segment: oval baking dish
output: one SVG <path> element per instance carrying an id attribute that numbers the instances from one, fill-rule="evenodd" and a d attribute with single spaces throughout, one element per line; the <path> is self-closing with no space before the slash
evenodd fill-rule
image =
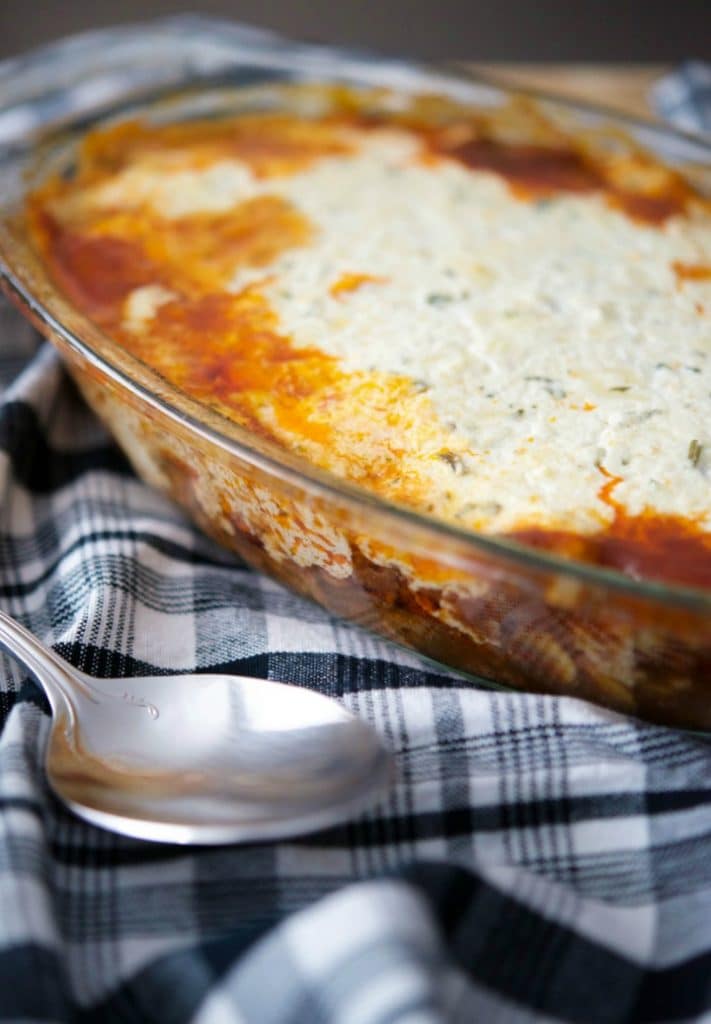
<path id="1" fill-rule="evenodd" d="M 699 162 L 705 147 L 663 130 L 621 123 L 565 104 L 513 101 L 505 92 L 454 78 L 449 98 L 413 97 L 394 90 L 273 82 L 234 88 L 202 85 L 106 113 L 90 127 L 78 124 L 15 155 L 15 185 L 5 173 L 0 245 L 4 285 L 10 295 L 59 349 L 85 397 L 111 430 L 142 477 L 183 505 L 201 527 L 255 566 L 332 610 L 476 679 L 516 688 L 574 695 L 663 723 L 698 729 L 711 727 L 711 539 L 706 442 L 692 412 L 707 370 L 694 316 L 702 320 L 707 263 L 693 255 L 709 234 L 676 235 L 667 225 L 697 206 L 708 216 L 702 171 L 667 167 L 657 157 Z M 636 352 L 590 362 L 573 339 L 613 337 L 620 304 L 609 297 L 610 253 L 634 245 L 643 269 L 654 261 L 658 235 L 675 281 L 672 298 L 635 264 L 622 284 L 637 289 L 627 305 L 636 318 Z M 656 315 L 677 329 L 683 360 L 654 351 L 644 331 Z M 472 254 L 454 229 L 473 212 L 484 227 Z M 436 216 L 433 246 L 423 246 L 421 227 Z M 583 306 L 572 308 L 580 260 Z M 467 363 L 473 332 L 487 339 Z M 561 350 L 569 354 L 563 373 L 550 371 Z M 557 331 L 555 360 L 541 341 Z M 164 185 L 177 166 L 182 190 Z M 542 273 L 531 279 L 536 244 Z M 313 203 L 327 211 L 314 228 Z M 629 140 L 636 130 L 648 152 Z"/>

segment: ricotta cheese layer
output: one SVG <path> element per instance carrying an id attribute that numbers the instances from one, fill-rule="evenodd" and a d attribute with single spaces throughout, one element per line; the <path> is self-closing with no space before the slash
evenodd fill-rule
<path id="1" fill-rule="evenodd" d="M 711 576 L 711 221 L 707 204 L 690 193 L 668 209 L 648 182 L 664 170 L 641 160 L 639 191 L 572 149 L 566 165 L 538 181 L 522 172 L 516 158 L 433 143 L 431 134 L 406 124 L 365 124 L 334 118 L 318 122 L 318 142 L 300 156 L 296 142 L 269 162 L 263 134 L 258 147 L 230 144 L 229 127 L 206 147 L 202 138 L 191 147 L 189 128 L 176 140 L 127 135 L 121 159 L 107 167 L 95 159 L 73 182 L 56 182 L 38 194 L 31 209 L 36 237 L 62 287 L 124 345 L 192 395 L 334 472 L 394 500 L 463 527 L 508 535 L 597 560 L 599 555 L 574 540 L 614 535 L 631 546 L 656 545 L 670 566 L 650 574 L 675 579 L 672 544 L 690 545 Z M 621 567 L 645 576 L 644 558 Z M 282 129 L 264 131 L 271 145 Z"/>

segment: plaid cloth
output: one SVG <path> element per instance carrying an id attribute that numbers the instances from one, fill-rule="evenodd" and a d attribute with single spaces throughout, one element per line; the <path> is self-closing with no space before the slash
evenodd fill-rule
<path id="1" fill-rule="evenodd" d="M 47 703 L 37 686 L 8 659 L 0 668 L 0 1020 L 24 1021 L 299 1024 L 411 1024 L 554 1021 L 688 1021 L 711 1018 L 711 748 L 707 740 L 641 724 L 571 699 L 488 692 L 435 669 L 286 592 L 201 536 L 175 507 L 143 486 L 74 392 L 54 355 L 14 313 L 0 305 L 0 373 L 9 383 L 0 403 L 0 590 L 4 607 L 75 665 L 97 676 L 214 669 L 296 682 L 335 696 L 375 724 L 398 755 L 400 781 L 379 807 L 346 825 L 290 842 L 198 849 L 147 844 L 97 830 L 67 813 L 49 793 L 41 766 L 49 722 Z M 0 67 L 0 137 L 17 138 L 33 122 L 111 96 L 125 86 L 126 67 L 135 64 L 132 82 L 142 79 L 147 54 L 163 77 L 240 61 L 264 66 L 288 45 L 267 34 L 202 20 L 183 19 L 82 37 Z M 92 62 L 99 79 L 93 92 L 81 82 Z M 320 68 L 326 51 L 298 48 Z M 407 76 L 408 66 L 389 61 L 388 67 Z"/>
<path id="2" fill-rule="evenodd" d="M 651 100 L 660 115 L 672 122 L 680 129 L 701 134 L 711 133 L 711 64 L 699 61 L 688 61 L 683 64 L 673 73 L 662 78 L 652 87 Z"/>

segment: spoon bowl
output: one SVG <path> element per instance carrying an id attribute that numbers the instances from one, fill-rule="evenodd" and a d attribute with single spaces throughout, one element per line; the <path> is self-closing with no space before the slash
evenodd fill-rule
<path id="1" fill-rule="evenodd" d="M 54 714 L 45 759 L 49 784 L 59 798 L 79 816 L 99 826 L 134 837 L 165 842 L 204 844 L 268 840 L 305 833 L 344 821 L 369 805 L 392 778 L 392 759 L 374 730 L 331 698 L 295 686 L 253 678 L 224 675 L 170 675 L 122 679 L 95 679 L 70 666 L 11 618 L 0 611 L 0 646 L 20 661 L 44 688 Z"/>

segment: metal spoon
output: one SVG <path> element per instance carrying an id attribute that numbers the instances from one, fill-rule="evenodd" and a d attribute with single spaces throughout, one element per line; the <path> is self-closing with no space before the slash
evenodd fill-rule
<path id="1" fill-rule="evenodd" d="M 392 760 L 374 730 L 328 697 L 294 686 L 259 679 L 221 675 L 171 675 L 124 679 L 95 679 L 69 665 L 10 617 L 0 611 L 0 647 L 19 660 L 44 688 L 54 715 L 45 757 L 48 780 L 56 795 L 80 817 L 112 831 L 155 841 L 202 844 L 267 840 L 308 832 L 343 821 L 363 809 L 392 778 Z"/>

